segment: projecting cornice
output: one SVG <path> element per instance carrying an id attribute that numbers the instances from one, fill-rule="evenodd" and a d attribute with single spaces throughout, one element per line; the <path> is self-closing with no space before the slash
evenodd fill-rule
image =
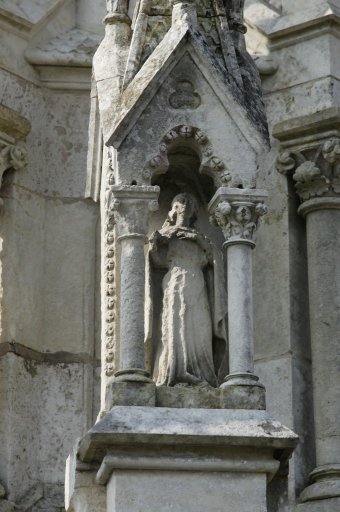
<path id="1" fill-rule="evenodd" d="M 27 61 L 38 69 L 41 81 L 46 87 L 53 89 L 90 90 L 90 85 L 92 62 L 93 55 L 99 44 L 101 36 L 74 28 L 64 33 L 59 35 L 51 40 L 30 48 L 26 52 L 25 56 Z"/>
<path id="2" fill-rule="evenodd" d="M 25 2 L 14 0 L 2 0 L 0 10 L 0 28 L 16 34 L 25 39 L 28 39 L 35 30 L 36 30 L 63 5 L 70 1 L 68 0 L 25 0 Z"/>
<path id="3" fill-rule="evenodd" d="M 296 117 L 279 123 L 274 126 L 272 131 L 272 135 L 281 142 L 281 146 L 291 150 L 300 149 L 307 146 L 316 145 L 331 138 L 336 138 L 340 137 L 340 107 L 334 106 L 315 113 Z"/>
<path id="4" fill-rule="evenodd" d="M 283 15 L 274 7 L 266 6 L 259 2 L 255 1 L 245 9 L 245 19 L 248 26 L 256 28 L 263 36 L 267 38 L 271 50 L 274 50 L 289 46 L 319 36 L 323 33 L 331 33 L 340 38 L 340 8 L 335 2 L 329 2 L 323 1 L 314 8 L 302 9 L 294 13 Z"/>

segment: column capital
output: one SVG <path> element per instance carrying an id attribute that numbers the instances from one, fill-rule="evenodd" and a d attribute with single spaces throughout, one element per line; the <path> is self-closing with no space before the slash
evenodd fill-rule
<path id="1" fill-rule="evenodd" d="M 264 202 L 268 196 L 266 192 L 262 190 L 252 189 L 244 189 L 220 187 L 215 194 L 208 206 L 209 211 L 211 215 L 211 222 L 221 228 L 226 240 L 225 246 L 237 243 L 241 243 L 255 246 L 254 235 L 259 223 L 261 217 L 267 212 L 267 208 Z"/>
<path id="2" fill-rule="evenodd" d="M 141 237 L 145 238 L 148 230 L 148 221 L 149 213 L 158 210 L 158 196 L 160 190 L 158 186 L 142 186 L 112 185 L 107 188 L 105 201 L 105 205 L 109 219 L 115 223 L 117 230 L 118 239 L 130 237 L 136 238 Z"/>
<path id="3" fill-rule="evenodd" d="M 277 159 L 276 166 L 278 171 L 285 175 L 291 175 L 295 183 L 295 188 L 303 204 L 298 211 L 304 215 L 313 209 L 334 208 L 338 208 L 338 199 L 340 199 L 340 140 L 337 136 L 321 142 L 315 143 L 311 146 L 303 146 L 292 151 L 286 150 L 281 151 Z"/>

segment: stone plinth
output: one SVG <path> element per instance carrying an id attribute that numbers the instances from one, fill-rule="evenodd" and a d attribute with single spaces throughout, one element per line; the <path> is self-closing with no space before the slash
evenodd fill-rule
<path id="1" fill-rule="evenodd" d="M 85 478 L 91 482 L 91 494 L 102 497 L 106 487 L 106 505 L 99 500 L 92 512 L 135 512 L 146 509 L 150 512 L 167 511 L 203 512 L 207 510 L 215 512 L 249 511 L 249 507 L 258 512 L 267 512 L 266 493 L 267 482 L 274 476 L 282 461 L 289 457 L 297 442 L 297 435 L 279 423 L 272 420 L 265 411 L 184 409 L 116 406 L 81 439 L 76 456 L 70 456 L 66 506 L 69 512 L 79 512 L 84 510 L 77 504 L 86 502 L 84 493 L 88 492 L 89 484 L 81 485 Z"/>

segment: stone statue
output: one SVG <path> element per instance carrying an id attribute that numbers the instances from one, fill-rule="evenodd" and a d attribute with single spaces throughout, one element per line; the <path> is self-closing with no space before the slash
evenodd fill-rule
<path id="1" fill-rule="evenodd" d="M 157 385 L 173 386 L 177 384 L 188 385 L 208 385 L 216 387 L 218 383 L 216 363 L 213 352 L 214 340 L 218 340 L 226 351 L 226 332 L 225 327 L 226 305 L 223 264 L 221 253 L 215 249 L 209 239 L 195 229 L 194 225 L 197 217 L 198 206 L 193 194 L 182 193 L 175 196 L 172 202 L 172 207 L 164 224 L 160 231 L 156 231 L 151 237 L 148 268 L 149 282 L 147 288 L 147 339 L 150 340 L 155 323 L 152 319 L 153 302 L 157 300 L 152 295 L 152 269 L 162 268 L 167 270 L 162 281 L 162 307 L 160 317 L 160 325 L 157 330 L 158 338 L 156 342 L 158 349 L 154 359 L 153 370 L 153 377 Z"/>

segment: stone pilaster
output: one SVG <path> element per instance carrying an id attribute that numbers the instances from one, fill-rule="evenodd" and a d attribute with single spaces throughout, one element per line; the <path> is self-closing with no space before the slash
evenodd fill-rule
<path id="1" fill-rule="evenodd" d="M 340 140 L 336 137 L 321 143 L 292 152 L 284 151 L 279 156 L 277 164 L 278 170 L 285 174 L 291 173 L 301 204 L 298 211 L 306 219 L 310 321 L 312 360 L 316 460 L 317 468 L 310 474 L 311 485 L 302 492 L 301 499 L 306 502 L 333 497 L 340 496 L 340 370 L 339 347 L 340 317 L 340 267 L 339 263 L 340 241 Z"/>
<path id="2" fill-rule="evenodd" d="M 260 219 L 266 212 L 266 207 L 263 202 L 268 195 L 263 191 L 253 190 L 231 189 L 222 186 L 217 191 L 210 203 L 209 208 L 213 221 L 221 228 L 225 238 L 224 246 L 227 252 L 228 272 L 228 328 L 229 350 L 229 374 L 222 385 L 223 389 L 232 386 L 260 386 L 258 378 L 254 373 L 253 320 L 252 283 L 252 251 L 255 246 L 254 235 Z"/>

